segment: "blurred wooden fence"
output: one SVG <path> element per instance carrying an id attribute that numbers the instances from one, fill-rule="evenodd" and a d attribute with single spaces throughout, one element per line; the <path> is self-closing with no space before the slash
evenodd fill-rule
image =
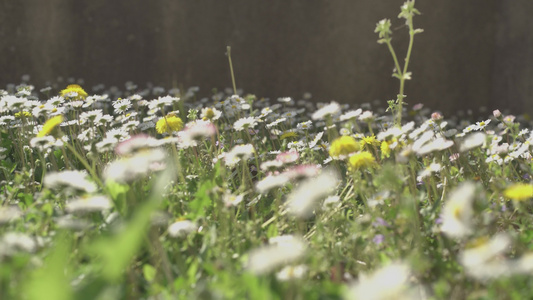
<path id="1" fill-rule="evenodd" d="M 355 103 L 392 99 L 397 94 L 398 84 L 391 76 L 393 63 L 385 46 L 376 43 L 375 24 L 383 18 L 391 18 L 394 27 L 393 42 L 402 58 L 406 48 L 407 31 L 397 16 L 402 1 L 370 0 L 349 0 L 327 1 L 303 0 L 284 1 L 218 0 L 159 0 L 153 1 L 131 0 L 110 1 L 38 0 L 12 1 L 0 1 L 0 84 L 17 83 L 23 74 L 31 74 L 33 84 L 43 87 L 46 81 L 62 76 L 82 77 L 88 86 L 100 83 L 122 86 L 128 79 L 142 86 L 148 81 L 168 87 L 174 82 L 184 86 L 199 85 L 206 95 L 213 88 L 223 88 L 231 85 L 225 52 L 226 46 L 231 45 L 237 85 L 247 92 L 269 97 L 288 96 L 299 97 L 305 92 L 311 92 L 317 102 L 333 100 Z M 509 108 L 518 113 L 533 110 L 533 0 L 498 1 L 494 0 L 443 1 L 433 0 L 419 0 L 416 5 L 423 14 L 415 18 L 415 26 L 425 30 L 415 41 L 412 62 L 413 80 L 407 83 L 406 91 L 408 104 L 420 103 L 447 112 L 468 108 Z"/>

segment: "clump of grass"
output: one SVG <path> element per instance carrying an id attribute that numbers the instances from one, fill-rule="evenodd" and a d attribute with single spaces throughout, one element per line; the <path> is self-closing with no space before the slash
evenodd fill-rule
<path id="1" fill-rule="evenodd" d="M 161 87 L 141 88 L 129 82 L 124 91 L 106 90 L 97 85 L 90 96 L 81 86 L 71 85 L 54 96 L 51 88 L 43 89 L 44 98 L 26 83 L 0 94 L 0 298 L 53 299 L 174 299 L 179 298 L 282 299 L 439 299 L 531 297 L 532 247 L 532 189 L 531 122 L 496 110 L 490 118 L 476 122 L 455 116 L 447 118 L 418 104 L 408 109 L 408 115 L 402 119 L 403 96 L 399 96 L 393 116 L 367 102 L 355 108 L 335 103 L 316 103 L 306 99 L 280 98 L 274 101 L 240 93 L 235 86 L 227 92 L 214 92 L 210 97 L 198 99 L 198 88 L 165 90 Z M 400 16 L 408 21 L 412 42 L 414 1 L 407 1 Z M 408 58 L 403 69 L 396 69 L 400 82 L 406 81 Z"/>

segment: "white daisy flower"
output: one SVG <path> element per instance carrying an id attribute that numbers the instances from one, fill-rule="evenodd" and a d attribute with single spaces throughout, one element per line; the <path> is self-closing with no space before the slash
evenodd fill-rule
<path id="1" fill-rule="evenodd" d="M 394 262 L 375 271 L 371 275 L 363 274 L 359 277 L 358 282 L 350 287 L 344 299 L 357 299 L 380 300 L 396 299 L 400 300 L 415 299 L 425 299 L 420 294 L 419 287 L 412 286 L 409 281 L 411 270 L 405 263 Z"/>
<path id="2" fill-rule="evenodd" d="M 103 153 L 113 151 L 113 150 L 119 141 L 114 137 L 106 137 L 101 141 L 95 144 L 95 146 L 97 150 L 99 153 Z"/>
<path id="3" fill-rule="evenodd" d="M 472 224 L 473 210 L 473 202 L 474 200 L 476 187 L 474 183 L 468 181 L 463 183 L 449 194 L 447 201 L 444 204 L 442 215 L 442 221 L 441 231 L 449 237 L 460 239 L 467 236 L 473 232 Z"/>
<path id="4" fill-rule="evenodd" d="M 23 233 L 13 232 L 5 233 L 0 241 L 0 257 L 13 255 L 22 252 L 20 251 L 31 253 L 35 252 L 38 248 L 40 246 L 38 240 L 35 238 Z"/>
<path id="5" fill-rule="evenodd" d="M 275 126 L 281 123 L 286 121 L 288 119 L 284 118 L 277 118 L 276 120 L 264 126 L 268 129 L 270 129 Z"/>
<path id="6" fill-rule="evenodd" d="M 355 119 L 361 115 L 362 111 L 360 108 L 356 110 L 352 110 L 347 112 L 340 116 L 340 121 L 347 121 L 353 119 Z"/>
<path id="7" fill-rule="evenodd" d="M 443 168 L 442 167 L 439 163 L 431 163 L 430 165 L 423 170 L 418 173 L 417 180 L 419 182 L 423 181 L 426 178 L 430 176 L 432 175 L 430 174 L 441 172 L 439 171 Z"/>
<path id="8" fill-rule="evenodd" d="M 123 141 L 130 138 L 130 136 L 128 132 L 121 128 L 115 128 L 108 130 L 106 133 L 106 138 L 113 138 L 119 141 Z"/>
<path id="9" fill-rule="evenodd" d="M 287 212 L 299 218 L 309 218 L 312 214 L 318 201 L 322 200 L 332 192 L 340 181 L 336 173 L 330 170 L 325 170 L 317 176 L 306 180 L 295 188 L 288 197 L 287 204 Z"/>
<path id="10" fill-rule="evenodd" d="M 287 103 L 294 102 L 292 98 L 290 97 L 281 97 L 277 99 L 277 101 L 283 103 Z"/>
<path id="11" fill-rule="evenodd" d="M 254 128 L 257 124 L 257 119 L 254 117 L 247 117 L 237 120 L 233 125 L 233 126 L 236 131 L 241 131 L 250 128 Z"/>
<path id="12" fill-rule="evenodd" d="M 491 279 L 510 274 L 513 270 L 510 269 L 507 260 L 501 257 L 504 252 L 508 250 L 511 244 L 511 240 L 509 236 L 503 233 L 499 233 L 489 240 L 473 248 L 466 249 L 460 253 L 459 258 L 460 263 L 464 266 L 466 274 L 474 279 L 483 280 Z"/>
<path id="13" fill-rule="evenodd" d="M 101 109 L 97 109 L 87 112 L 83 112 L 81 113 L 79 118 L 80 120 L 80 124 L 84 124 L 88 122 L 93 123 L 97 123 L 102 116 L 103 114 Z"/>
<path id="14" fill-rule="evenodd" d="M 18 109 L 22 108 L 27 101 L 28 101 L 26 98 L 14 96 L 12 95 L 5 95 L 7 96 L 2 96 L 2 101 L 4 102 L 7 109 L 12 110 Z"/>
<path id="15" fill-rule="evenodd" d="M 287 281 L 291 280 L 300 279 L 304 277 L 308 270 L 307 266 L 303 265 L 298 265 L 294 266 L 287 266 L 282 269 L 278 272 L 276 274 L 276 278 L 281 281 Z"/>
<path id="16" fill-rule="evenodd" d="M 97 127 L 91 127 L 89 128 L 84 130 L 79 134 L 78 134 L 77 138 L 79 141 L 86 142 L 93 140 L 99 137 L 98 130 L 95 128 Z"/>
<path id="17" fill-rule="evenodd" d="M 189 220 L 181 220 L 175 222 L 168 227 L 168 232 L 171 237 L 183 237 L 197 230 L 198 226 L 193 222 Z"/>
<path id="18" fill-rule="evenodd" d="M 122 129 L 129 132 L 132 131 L 136 130 L 139 126 L 140 122 L 135 120 L 132 120 L 127 122 L 122 125 Z"/>
<path id="19" fill-rule="evenodd" d="M 327 118 L 325 117 L 329 115 L 331 116 L 336 114 L 340 112 L 341 108 L 339 104 L 336 102 L 332 102 L 329 104 L 324 106 L 316 111 L 312 114 L 312 119 L 315 120 L 321 120 Z"/>
<path id="20" fill-rule="evenodd" d="M 146 176 L 148 172 L 160 170 L 164 167 L 163 161 L 167 155 L 162 149 L 151 149 L 149 150 L 137 151 L 133 156 L 129 157 L 121 158 L 110 163 L 104 171 L 104 178 L 107 180 L 113 180 L 120 183 L 125 183 L 130 182 L 142 177 Z"/>
<path id="21" fill-rule="evenodd" d="M 128 97 L 128 99 L 132 101 L 139 101 L 143 99 L 144 98 L 140 95 L 138 94 L 134 94 Z"/>
<path id="22" fill-rule="evenodd" d="M 200 116 L 203 120 L 207 120 L 214 121 L 218 120 L 222 116 L 222 112 L 215 108 L 211 107 L 205 107 L 207 108 L 202 108 Z"/>
<path id="23" fill-rule="evenodd" d="M 224 204 L 228 207 L 235 206 L 236 206 L 243 201 L 244 197 L 244 195 L 242 194 L 237 195 L 230 193 L 225 193 L 223 199 Z"/>
<path id="24" fill-rule="evenodd" d="M 18 219 L 22 216 L 22 212 L 20 208 L 18 206 L 12 205 L 8 205 L 10 206 L 0 206 L 0 225 L 5 224 Z"/>
<path id="25" fill-rule="evenodd" d="M 365 111 L 359 116 L 359 120 L 363 122 L 369 122 L 373 120 L 374 116 L 372 111 Z"/>
<path id="26" fill-rule="evenodd" d="M 227 166 L 230 167 L 234 167 L 236 164 L 242 160 L 245 160 L 252 156 L 255 152 L 253 145 L 249 144 L 245 144 L 247 145 L 237 145 L 232 148 L 232 150 L 225 154 L 224 160 Z"/>
<path id="27" fill-rule="evenodd" d="M 283 186 L 291 180 L 287 174 L 283 174 L 275 175 L 271 175 L 267 176 L 260 181 L 256 183 L 256 188 L 259 193 L 263 194 L 274 188 L 280 187 Z"/>
<path id="28" fill-rule="evenodd" d="M 46 136 L 42 137 L 35 137 L 30 140 L 30 145 L 32 148 L 36 148 L 41 151 L 44 151 L 54 146 L 55 140 L 56 139 L 52 136 Z"/>
<path id="29" fill-rule="evenodd" d="M 297 124 L 297 129 L 301 131 L 308 130 L 312 128 L 313 126 L 312 121 L 309 120 L 309 121 L 302 122 Z"/>
<path id="30" fill-rule="evenodd" d="M 103 211 L 112 208 L 112 203 L 110 199 L 106 196 L 100 195 L 93 196 L 86 196 L 82 197 L 72 200 L 68 201 L 65 206 L 65 210 L 70 213 L 79 213 L 94 212 Z"/>
<path id="31" fill-rule="evenodd" d="M 254 249 L 248 253 L 248 260 L 246 266 L 248 270 L 257 275 L 266 274 L 271 272 L 277 268 L 287 264 L 292 263 L 302 258 L 306 251 L 307 245 L 303 239 L 296 237 L 290 236 L 290 239 L 286 239 L 284 242 L 272 243 L 268 245 L 264 245 L 258 248 Z"/>
<path id="32" fill-rule="evenodd" d="M 126 112 L 132 105 L 130 100 L 128 99 L 119 99 L 113 103 L 114 111 L 115 114 L 122 114 Z"/>
<path id="33" fill-rule="evenodd" d="M 216 134 L 216 129 L 214 125 L 209 121 L 197 120 L 187 123 L 184 129 L 178 133 L 180 140 L 180 146 L 183 148 L 187 148 L 191 146 L 196 146 L 197 142 L 212 136 Z"/>
<path id="34" fill-rule="evenodd" d="M 294 118 L 298 115 L 298 112 L 294 110 L 292 110 L 290 111 L 284 112 L 281 116 L 281 118 L 289 119 Z"/>
<path id="35" fill-rule="evenodd" d="M 169 106 L 173 104 L 179 102 L 180 98 L 167 95 L 168 96 L 160 97 L 157 99 L 150 101 L 148 106 L 150 110 L 157 110 L 157 111 L 165 107 L 165 106 Z"/>
<path id="36" fill-rule="evenodd" d="M 461 144 L 458 151 L 463 152 L 468 151 L 475 148 L 479 147 L 485 144 L 487 135 L 485 133 L 480 132 L 472 134 L 471 134 L 466 137 Z"/>
<path id="37" fill-rule="evenodd" d="M 324 133 L 325 132 L 321 132 L 317 133 L 313 139 L 309 144 L 309 148 L 313 149 L 314 147 L 315 149 L 315 145 L 316 147 L 318 143 L 321 139 Z"/>
<path id="38" fill-rule="evenodd" d="M 143 134 L 139 134 L 119 143 L 115 150 L 117 154 L 122 156 L 126 155 L 131 154 L 141 149 L 153 147 L 157 140 L 150 136 Z"/>
<path id="39" fill-rule="evenodd" d="M 49 188 L 54 189 L 64 189 L 62 188 L 72 189 L 88 193 L 92 193 L 96 191 L 97 187 L 95 183 L 87 179 L 88 175 L 85 171 L 71 170 L 56 172 L 47 173 L 44 179 L 44 185 Z"/>
<path id="40" fill-rule="evenodd" d="M 15 121 L 15 117 L 11 115 L 7 115 L 9 116 L 1 116 L 0 119 L 0 125 L 5 126 L 9 125 L 11 122 Z"/>
<path id="41" fill-rule="evenodd" d="M 474 129 L 475 131 L 477 127 L 475 126 L 477 125 L 471 125 L 467 126 L 467 127 L 463 129 L 463 133 L 467 133 L 473 131 Z"/>

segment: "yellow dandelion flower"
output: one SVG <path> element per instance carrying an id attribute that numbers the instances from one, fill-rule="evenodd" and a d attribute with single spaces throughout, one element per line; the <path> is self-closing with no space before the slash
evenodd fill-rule
<path id="1" fill-rule="evenodd" d="M 162 118 L 160 118 L 156 124 L 156 130 L 159 134 L 168 133 L 172 133 L 172 132 L 181 130 L 183 127 L 183 121 L 178 117 L 177 117 L 173 114 L 168 114 L 168 115 Z"/>
<path id="2" fill-rule="evenodd" d="M 391 151 L 390 145 L 389 142 L 385 141 L 384 140 L 381 144 L 380 148 L 381 150 L 382 158 L 385 157 L 390 157 Z"/>
<path id="3" fill-rule="evenodd" d="M 32 114 L 26 111 L 21 111 L 23 112 L 18 112 L 13 115 L 17 118 L 27 117 L 31 117 L 32 115 Z"/>
<path id="4" fill-rule="evenodd" d="M 361 142 L 365 147 L 368 146 L 375 146 L 379 145 L 379 142 L 374 135 L 370 136 L 366 136 L 362 138 Z"/>
<path id="5" fill-rule="evenodd" d="M 517 183 L 512 185 L 505 189 L 503 193 L 506 198 L 510 198 L 511 199 L 520 201 L 529 199 L 533 197 L 533 185 L 521 183 Z"/>
<path id="6" fill-rule="evenodd" d="M 366 151 L 361 151 L 351 156 L 348 161 L 348 166 L 351 171 L 354 171 L 360 169 L 364 169 L 376 166 L 376 162 L 374 157 L 370 152 Z"/>
<path id="7" fill-rule="evenodd" d="M 62 115 L 58 115 L 58 116 L 53 117 L 46 121 L 41 130 L 37 135 L 37 137 L 43 137 L 49 135 L 59 124 L 63 122 L 63 117 Z"/>
<path id="8" fill-rule="evenodd" d="M 72 84 L 67 86 L 67 88 L 61 91 L 60 94 L 63 97 L 68 98 L 72 100 L 81 100 L 85 99 L 88 95 L 81 86 L 80 86 L 76 84 Z"/>
<path id="9" fill-rule="evenodd" d="M 353 137 L 349 136 L 341 136 L 333 141 L 330 147 L 329 153 L 331 157 L 336 158 L 343 156 L 347 156 L 350 154 L 360 150 L 361 147 L 359 142 L 356 141 Z"/>
<path id="10" fill-rule="evenodd" d="M 288 132 L 287 132 L 281 135 L 280 139 L 282 140 L 284 139 L 296 137 L 298 136 L 296 132 L 290 131 Z"/>

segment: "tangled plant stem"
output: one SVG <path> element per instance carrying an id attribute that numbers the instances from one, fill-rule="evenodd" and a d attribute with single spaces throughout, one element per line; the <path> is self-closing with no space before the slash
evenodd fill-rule
<path id="1" fill-rule="evenodd" d="M 413 23 L 413 16 L 416 14 L 420 14 L 418 10 L 414 7 L 415 0 L 411 0 L 404 3 L 401 9 L 401 12 L 398 17 L 405 19 L 409 30 L 409 43 L 406 55 L 404 61 L 403 69 L 399 62 L 395 51 L 392 45 L 391 40 L 392 31 L 390 30 L 391 22 L 387 19 L 378 22 L 375 32 L 379 33 L 379 38 L 378 43 L 384 43 L 386 44 L 393 59 L 395 67 L 395 71 L 392 75 L 400 80 L 400 86 L 396 101 L 392 100 L 389 101 L 389 108 L 395 116 L 395 125 L 399 127 L 401 125 L 404 100 L 405 81 L 411 79 L 411 72 L 408 72 L 408 68 L 413 47 L 415 34 L 423 32 L 423 29 L 415 29 Z"/>

